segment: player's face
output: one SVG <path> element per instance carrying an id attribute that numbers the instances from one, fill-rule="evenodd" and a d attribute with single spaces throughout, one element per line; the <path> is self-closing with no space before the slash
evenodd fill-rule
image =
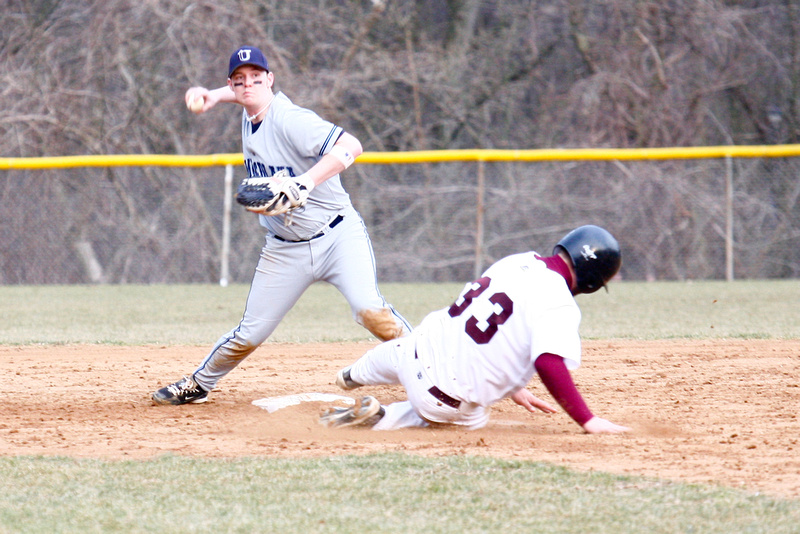
<path id="1" fill-rule="evenodd" d="M 229 80 L 229 85 L 234 92 L 239 103 L 246 106 L 251 105 L 258 105 L 270 94 L 272 85 L 272 73 L 268 72 L 256 67 L 248 65 L 236 69 Z"/>

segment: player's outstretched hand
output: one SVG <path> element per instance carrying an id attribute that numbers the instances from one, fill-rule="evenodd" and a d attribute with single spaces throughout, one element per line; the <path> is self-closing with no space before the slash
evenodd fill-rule
<path id="1" fill-rule="evenodd" d="M 513 394 L 511 398 L 514 402 L 525 408 L 530 412 L 534 412 L 537 409 L 546 413 L 554 413 L 558 411 L 554 406 L 538 398 L 525 388 L 522 388 Z"/>
<path id="2" fill-rule="evenodd" d="M 607 420 L 595 416 L 593 417 L 583 425 L 584 430 L 590 434 L 607 433 L 615 434 L 628 432 L 632 430 L 631 428 L 623 426 L 617 425 Z"/>
<path id="3" fill-rule="evenodd" d="M 191 87 L 185 93 L 184 98 L 187 108 L 192 112 L 198 114 L 206 112 L 210 109 L 217 103 L 217 99 L 213 96 L 211 91 L 203 87 Z"/>

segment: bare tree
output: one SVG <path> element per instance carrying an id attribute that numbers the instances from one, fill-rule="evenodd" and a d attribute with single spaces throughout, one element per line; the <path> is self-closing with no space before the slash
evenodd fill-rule
<path id="1" fill-rule="evenodd" d="M 274 0 L 243 1 L 5 0 L 0 13 L 0 138 L 4 157 L 120 153 L 210 153 L 239 151 L 239 110 L 224 106 L 200 117 L 190 115 L 181 102 L 187 86 L 224 84 L 228 54 L 245 41 L 266 51 L 280 90 L 354 133 L 370 151 L 466 148 L 641 147 L 797 142 L 800 123 L 800 10 L 794 1 L 675 0 L 668 2 L 557 0 L 542 2 L 482 0 L 346 1 Z M 0 283 L 147 282 L 215 281 L 217 275 L 223 170 L 217 169 L 113 168 L 4 172 L 0 196 Z M 589 221 L 612 226 L 630 250 L 622 274 L 635 279 L 720 278 L 724 216 L 721 161 L 616 163 L 490 164 L 485 166 L 485 254 L 491 259 L 513 251 L 542 246 L 570 226 Z M 401 280 L 450 280 L 473 275 L 477 166 L 468 162 L 407 166 L 355 166 L 343 176 L 372 232 L 383 278 Z M 800 271 L 797 165 L 793 160 L 741 161 L 734 164 L 737 274 L 748 277 L 797 276 Z M 247 280 L 263 236 L 252 215 L 235 211 L 233 281 Z"/>

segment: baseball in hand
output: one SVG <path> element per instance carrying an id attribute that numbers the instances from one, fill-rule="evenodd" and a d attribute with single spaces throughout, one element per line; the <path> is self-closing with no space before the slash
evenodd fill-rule
<path id="1" fill-rule="evenodd" d="M 204 98 L 199 95 L 191 95 L 187 103 L 187 107 L 191 112 L 195 113 L 199 113 L 202 109 L 204 105 Z"/>

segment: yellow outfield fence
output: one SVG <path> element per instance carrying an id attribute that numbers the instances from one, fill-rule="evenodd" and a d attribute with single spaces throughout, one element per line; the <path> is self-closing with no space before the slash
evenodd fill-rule
<path id="1" fill-rule="evenodd" d="M 544 252 L 568 230 L 579 224 L 593 223 L 608 226 L 626 246 L 622 277 L 633 280 L 677 280 L 755 278 L 800 278 L 800 144 L 650 148 L 476 149 L 363 153 L 343 176 L 349 193 L 369 229 L 382 281 L 460 282 L 480 274 L 485 266 L 507 254 L 532 249 Z M 246 174 L 241 152 L 200 155 L 133 154 L 0 158 L 0 251 L 0 284 L 83 283 L 120 283 L 247 282 L 252 272 L 252 250 L 262 247 L 263 234 L 253 230 L 253 217 L 233 203 L 235 183 Z"/>
<path id="2" fill-rule="evenodd" d="M 800 144 L 783 145 L 714 146 L 696 147 L 650 148 L 616 149 L 612 148 L 538 149 L 475 149 L 390 152 L 364 152 L 356 162 L 361 164 L 410 164 L 461 161 L 520 161 L 525 162 L 548 161 L 583 161 L 698 159 L 731 157 L 738 158 L 788 157 L 800 155 Z M 0 170 L 21 169 L 43 169 L 89 167 L 149 166 L 194 167 L 237 165 L 244 163 L 242 153 L 223 153 L 206 155 L 166 155 L 160 154 L 88 155 L 8 158 L 0 158 Z"/>

